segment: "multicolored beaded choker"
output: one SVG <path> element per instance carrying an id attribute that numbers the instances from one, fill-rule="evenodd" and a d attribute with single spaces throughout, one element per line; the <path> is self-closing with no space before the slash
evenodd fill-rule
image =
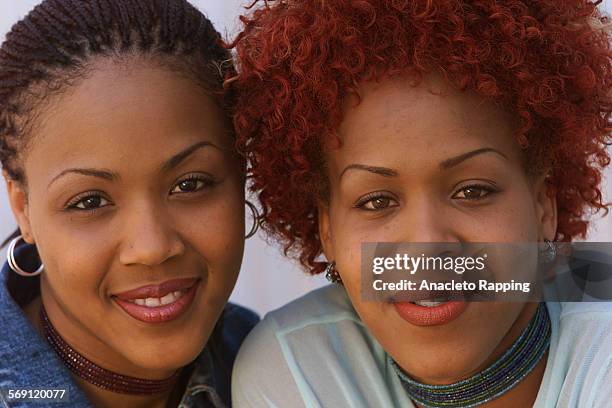
<path id="1" fill-rule="evenodd" d="M 40 315 L 45 337 L 57 354 L 68 368 L 76 375 L 82 379 L 100 388 L 116 393 L 136 395 L 150 395 L 159 394 L 169 390 L 175 383 L 180 373 L 180 370 L 167 379 L 159 380 L 154 380 L 144 379 L 122 375 L 105 369 L 92 362 L 80 354 L 61 338 L 51 323 L 46 313 L 45 309 L 41 305 Z"/>
<path id="2" fill-rule="evenodd" d="M 499 397 L 517 385 L 523 378 L 529 374 L 545 354 L 550 344 L 551 328 L 550 320 L 547 309 L 544 303 L 540 303 L 535 315 L 529 324 L 509 349 L 489 367 L 471 377 L 453 384 L 445 385 L 434 385 L 422 384 L 407 376 L 389 356 L 388 359 L 401 380 L 404 388 L 412 399 L 419 404 L 427 408 L 469 408 L 478 406 Z"/>

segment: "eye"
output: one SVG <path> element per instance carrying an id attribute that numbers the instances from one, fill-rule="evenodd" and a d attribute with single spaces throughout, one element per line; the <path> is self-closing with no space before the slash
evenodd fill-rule
<path id="1" fill-rule="evenodd" d="M 355 205 L 355 207 L 368 211 L 380 211 L 395 207 L 399 205 L 395 199 L 385 194 L 381 193 L 373 193 L 365 196 L 360 199 Z"/>
<path id="2" fill-rule="evenodd" d="M 178 182 L 173 188 L 169 194 L 193 193 L 201 190 L 214 184 L 214 181 L 209 178 L 206 178 L 200 175 L 194 175 L 183 179 Z"/>
<path id="3" fill-rule="evenodd" d="M 86 195 L 77 197 L 70 203 L 69 203 L 67 208 L 80 211 L 87 211 L 96 210 L 103 207 L 110 205 L 110 201 L 98 193 L 86 193 Z"/>
<path id="4" fill-rule="evenodd" d="M 485 198 L 490 195 L 496 192 L 496 190 L 490 186 L 480 185 L 470 185 L 462 188 L 455 193 L 452 197 L 454 199 L 473 201 L 479 200 Z"/>

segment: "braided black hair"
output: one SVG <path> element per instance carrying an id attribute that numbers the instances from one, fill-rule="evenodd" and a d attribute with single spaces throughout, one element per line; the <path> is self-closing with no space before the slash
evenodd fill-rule
<path id="1" fill-rule="evenodd" d="M 219 98 L 223 107 L 227 107 L 228 95 L 221 96 L 223 80 L 233 72 L 230 54 L 222 45 L 220 35 L 205 16 L 185 0 L 45 0 L 31 11 L 27 16 L 12 27 L 0 49 L 0 163 L 11 179 L 26 184 L 25 175 L 20 164 L 21 155 L 26 146 L 33 111 L 48 94 L 62 90 L 72 80 L 86 72 L 88 64 L 95 57 L 119 58 L 134 55 L 158 57 L 159 63 L 170 63 L 170 68 L 183 71 L 197 80 Z"/>

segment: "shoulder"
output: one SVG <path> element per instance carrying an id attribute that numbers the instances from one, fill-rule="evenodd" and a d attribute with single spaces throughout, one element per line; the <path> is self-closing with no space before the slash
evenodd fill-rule
<path id="1" fill-rule="evenodd" d="M 328 286 L 312 292 L 268 314 L 247 338 L 238 355 L 234 369 L 232 381 L 232 393 L 235 406 L 315 406 L 325 401 L 324 405 L 335 406 L 353 398 L 338 391 L 338 387 L 346 387 L 345 391 L 361 389 L 361 385 L 355 384 L 355 372 L 369 372 L 371 377 L 377 377 L 375 373 L 380 372 L 379 378 L 384 377 L 385 364 L 384 351 L 371 336 L 353 309 L 343 287 Z"/>
<path id="2" fill-rule="evenodd" d="M 238 352 L 245 338 L 259 321 L 258 315 L 254 312 L 246 308 L 229 302 L 225 307 L 212 335 L 208 343 L 207 350 L 203 351 L 204 356 L 210 351 L 212 359 L 212 373 L 215 390 L 224 402 L 230 402 L 231 388 L 231 373 Z"/>
<path id="3" fill-rule="evenodd" d="M 224 309 L 221 319 L 222 330 L 223 334 L 223 343 L 236 354 L 240 346 L 246 337 L 260 320 L 258 315 L 251 310 L 241 306 L 229 302 Z"/>
<path id="4" fill-rule="evenodd" d="M 259 349 L 269 344 L 272 339 L 290 348 L 297 347 L 296 342 L 313 345 L 322 341 L 327 337 L 336 335 L 335 327 L 342 326 L 345 331 L 351 328 L 355 331 L 362 332 L 367 329 L 356 313 L 344 289 L 335 285 L 329 285 L 313 291 L 267 314 L 262 321 L 247 338 L 245 346 Z M 361 333 L 359 337 L 368 333 Z"/>
<path id="5" fill-rule="evenodd" d="M 554 331 L 556 325 L 557 334 L 553 333 L 551 341 L 551 352 L 555 354 L 551 362 L 551 387 L 558 383 L 560 403 L 580 407 L 603 407 L 612 400 L 612 302 L 562 302 L 549 304 Z M 557 319 L 553 317 L 556 313 Z"/>
<path id="6" fill-rule="evenodd" d="M 259 321 L 259 316 L 251 310 L 229 302 L 225 307 L 212 335 L 209 342 L 216 351 L 216 357 L 222 361 L 222 366 L 231 368 L 240 347 L 247 336 Z"/>
<path id="7" fill-rule="evenodd" d="M 258 365 L 260 360 L 265 364 L 269 364 L 272 360 L 262 357 L 282 347 L 285 355 L 302 344 L 315 345 L 324 337 L 325 327 L 345 323 L 351 326 L 363 327 L 363 324 L 354 311 L 343 288 L 332 286 L 327 286 L 311 292 L 266 315 L 262 321 L 251 332 L 240 350 L 238 362 L 239 368 L 244 368 L 247 363 Z M 311 335 L 317 331 L 317 336 Z"/>
<path id="8" fill-rule="evenodd" d="M 343 287 L 336 285 L 329 285 L 310 292 L 309 293 L 266 315 L 265 319 L 272 323 L 267 327 L 275 327 L 284 333 L 298 331 L 312 325 L 323 325 L 330 324 L 341 321 L 348 321 L 358 325 L 362 326 L 363 324 L 357 315 Z"/>
<path id="9" fill-rule="evenodd" d="M 584 350 L 604 349 L 612 351 L 612 302 L 562 302 L 557 305 L 559 305 L 559 341 L 570 348 L 570 350 Z"/>
<path id="10" fill-rule="evenodd" d="M 559 322 L 559 339 L 561 344 L 565 346 L 571 355 L 576 355 L 575 362 L 590 368 L 605 369 L 609 371 L 612 364 L 612 302 L 569 302 L 561 305 L 561 310 Z M 612 383 L 607 385 L 612 389 Z"/>

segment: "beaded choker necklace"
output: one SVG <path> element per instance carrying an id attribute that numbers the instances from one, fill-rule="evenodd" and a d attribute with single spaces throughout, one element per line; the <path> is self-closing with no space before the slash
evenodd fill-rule
<path id="1" fill-rule="evenodd" d="M 404 388 L 412 399 L 419 404 L 427 408 L 471 408 L 492 400 L 502 395 L 510 390 L 529 374 L 541 359 L 549 347 L 551 331 L 550 321 L 546 307 L 544 303 L 540 303 L 535 315 L 529 324 L 510 348 L 488 368 L 464 380 L 448 385 L 429 385 L 418 382 L 404 374 L 395 362 L 388 356 L 389 361 L 400 378 Z"/>
<path id="2" fill-rule="evenodd" d="M 154 380 L 144 379 L 122 375 L 105 369 L 92 362 L 80 354 L 67 343 L 62 338 L 52 325 L 46 313 L 45 309 L 41 305 L 40 315 L 45 337 L 54 350 L 68 368 L 76 375 L 82 379 L 100 388 L 116 393 L 138 395 L 150 395 L 159 394 L 169 390 L 174 384 L 181 370 L 179 370 L 169 378 L 161 380 Z"/>

